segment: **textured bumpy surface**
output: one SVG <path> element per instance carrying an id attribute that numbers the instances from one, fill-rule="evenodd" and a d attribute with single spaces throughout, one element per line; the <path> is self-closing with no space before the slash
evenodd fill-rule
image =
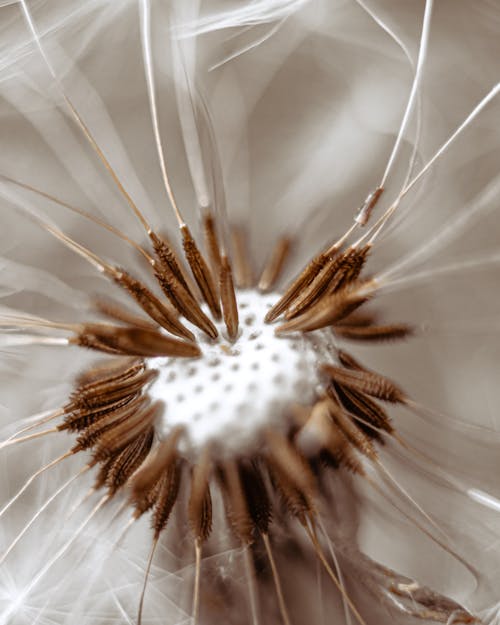
<path id="1" fill-rule="evenodd" d="M 275 294 L 263 294 L 250 290 L 239 294 L 238 301 L 241 321 L 237 340 L 234 344 L 225 337 L 224 323 L 219 324 L 219 341 L 213 342 L 203 338 L 199 340 L 203 351 L 202 357 L 195 361 L 171 358 L 152 362 L 152 366 L 160 369 L 161 373 L 150 389 L 150 394 L 153 398 L 164 401 L 166 406 L 164 422 L 159 428 L 165 433 L 177 426 L 185 426 L 187 437 L 185 452 L 189 454 L 195 449 L 197 454 L 205 444 L 212 443 L 222 455 L 244 453 L 248 448 L 256 445 L 266 427 L 275 426 L 283 430 L 285 414 L 292 403 L 310 403 L 315 396 L 318 384 L 318 362 L 331 351 L 332 339 L 305 335 L 283 339 L 275 336 L 274 327 L 264 323 L 264 315 L 277 298 Z"/>

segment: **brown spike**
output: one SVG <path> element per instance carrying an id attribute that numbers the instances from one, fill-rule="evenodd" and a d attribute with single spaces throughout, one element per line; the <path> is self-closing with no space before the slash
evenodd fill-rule
<path id="1" fill-rule="evenodd" d="M 321 366 L 322 371 L 335 382 L 359 392 L 393 403 L 404 403 L 408 397 L 405 394 L 397 385 L 387 378 L 373 371 L 364 371 L 348 370 L 343 368 L 325 364 Z"/>
<path id="2" fill-rule="evenodd" d="M 163 409 L 162 404 L 158 402 L 150 406 L 147 406 L 137 411 L 128 419 L 101 436 L 94 450 L 94 459 L 98 461 L 103 461 L 112 456 L 115 451 L 123 449 L 134 440 L 146 431 L 148 431 Z"/>
<path id="3" fill-rule="evenodd" d="M 334 293 L 358 280 L 366 262 L 372 246 L 371 244 L 367 244 L 359 248 L 354 248 L 351 254 L 349 254 L 342 266 L 338 276 L 328 289 L 328 293 Z"/>
<path id="4" fill-rule="evenodd" d="M 337 354 L 340 362 L 345 368 L 361 371 L 367 371 L 367 368 L 365 367 L 349 353 L 343 350 L 338 349 Z"/>
<path id="5" fill-rule="evenodd" d="M 362 248 L 349 248 L 343 253 L 337 255 L 331 256 L 327 263 L 308 287 L 297 299 L 293 307 L 289 308 L 285 315 L 285 319 L 291 319 L 301 314 L 312 306 L 317 302 L 326 294 L 338 293 L 342 289 L 356 280 L 359 276 L 366 260 L 370 246 L 365 246 Z"/>
<path id="6" fill-rule="evenodd" d="M 176 278 L 179 283 L 183 286 L 186 291 L 191 292 L 183 273 L 180 264 L 172 247 L 166 239 L 151 231 L 148 233 L 156 256 L 163 270 L 172 273 Z"/>
<path id="7" fill-rule="evenodd" d="M 330 326 L 344 318 L 369 300 L 370 297 L 365 289 L 366 284 L 362 283 L 333 294 L 324 297 L 314 306 L 297 317 L 285 322 L 276 328 L 275 332 L 277 335 L 284 334 L 296 331 L 308 332 Z"/>
<path id="8" fill-rule="evenodd" d="M 134 519 L 137 519 L 152 508 L 157 502 L 160 490 L 162 484 L 161 479 L 159 479 L 146 490 L 139 493 L 130 500 L 134 507 Z"/>
<path id="9" fill-rule="evenodd" d="M 282 471 L 287 474 L 290 481 L 294 484 L 296 488 L 306 493 L 312 494 L 315 490 L 315 480 L 307 462 L 290 441 L 284 436 L 276 431 L 270 429 L 266 431 L 266 440 L 269 450 L 269 459 Z"/>
<path id="10" fill-rule="evenodd" d="M 322 252 L 310 261 L 310 262 L 297 278 L 291 284 L 287 289 L 285 293 L 271 309 L 267 313 L 265 319 L 266 323 L 271 323 L 293 304 L 302 293 L 313 281 L 327 263 L 330 257 L 327 253 Z"/>
<path id="11" fill-rule="evenodd" d="M 125 398 L 107 405 L 103 408 L 102 406 L 95 406 L 91 408 L 84 406 L 67 414 L 63 423 L 58 426 L 58 430 L 62 431 L 67 430 L 75 432 L 83 430 L 96 423 L 108 414 L 124 407 L 139 397 L 138 393 L 125 397 Z"/>
<path id="12" fill-rule="evenodd" d="M 291 319 L 303 313 L 319 300 L 319 299 L 330 287 L 338 278 L 342 266 L 354 251 L 350 249 L 340 254 L 335 254 L 329 257 L 323 267 L 309 284 L 296 298 L 292 306 L 288 308 L 285 314 L 285 319 Z"/>
<path id="13" fill-rule="evenodd" d="M 130 478 L 141 465 L 149 453 L 153 442 L 155 432 L 154 427 L 151 427 L 141 435 L 121 452 L 115 459 L 109 469 L 106 481 L 108 487 L 111 494 L 113 494 L 118 490 L 123 487 Z"/>
<path id="14" fill-rule="evenodd" d="M 378 326 L 373 325 L 363 326 L 358 326 L 336 325 L 334 331 L 336 335 L 345 339 L 358 341 L 371 342 L 388 341 L 404 339 L 412 335 L 413 330 L 408 324 L 390 324 L 392 325 Z"/>
<path id="15" fill-rule="evenodd" d="M 233 226 L 231 229 L 231 240 L 232 244 L 235 282 L 238 288 L 245 289 L 252 287 L 254 284 L 254 279 L 253 270 L 251 264 L 249 252 L 247 248 L 246 233 L 242 226 Z"/>
<path id="16" fill-rule="evenodd" d="M 158 325 L 142 318 L 126 309 L 123 305 L 113 301 L 109 298 L 105 298 L 101 296 L 97 296 L 93 298 L 94 308 L 103 315 L 116 321 L 120 321 L 126 324 L 148 330 L 157 330 Z"/>
<path id="17" fill-rule="evenodd" d="M 223 484 L 226 496 L 226 513 L 233 530 L 242 543 L 246 545 L 251 544 L 254 539 L 253 534 L 254 522 L 249 512 L 247 503 L 243 489 L 237 464 L 235 460 L 231 459 L 226 461 L 221 465 L 221 469 L 223 477 Z"/>
<path id="18" fill-rule="evenodd" d="M 270 469 L 276 485 L 281 493 L 286 506 L 290 513 L 303 522 L 308 514 L 313 510 L 313 499 L 316 489 L 314 477 L 308 464 L 304 458 L 292 444 L 281 434 L 269 429 L 266 433 L 266 439 L 269 449 L 267 457 L 267 464 Z"/>
<path id="19" fill-rule="evenodd" d="M 94 492 L 103 487 L 106 483 L 110 470 L 117 458 L 120 454 L 125 452 L 129 448 L 125 448 L 124 452 L 117 451 L 101 464 L 101 466 L 96 476 L 92 490 Z"/>
<path id="20" fill-rule="evenodd" d="M 133 396 L 144 389 L 158 374 L 158 370 L 151 369 L 137 371 L 134 375 L 111 384 L 105 383 L 88 388 L 79 390 L 72 394 L 71 401 L 66 408 L 66 412 L 93 409 L 100 410 L 117 402 Z"/>
<path id="21" fill-rule="evenodd" d="M 86 324 L 81 333 L 69 342 L 92 349 L 103 351 L 109 349 L 117 353 L 147 357 L 171 356 L 191 358 L 201 356 L 201 351 L 196 344 L 171 338 L 155 331 L 132 327 L 125 327 L 102 324 Z"/>
<path id="22" fill-rule="evenodd" d="M 282 272 L 292 248 L 292 241 L 290 237 L 285 235 L 279 238 L 274 247 L 270 256 L 265 265 L 258 283 L 258 287 L 261 292 L 268 292 L 274 287 Z"/>
<path id="23" fill-rule="evenodd" d="M 261 533 L 266 534 L 268 531 L 272 516 L 271 502 L 269 498 L 265 483 L 259 467 L 256 462 L 244 461 L 240 461 L 239 466 L 239 473 L 249 513 L 255 526 Z"/>
<path id="24" fill-rule="evenodd" d="M 212 462 L 210 456 L 210 451 L 207 446 L 202 453 L 199 462 L 193 468 L 191 478 L 191 488 L 188 509 L 188 518 L 191 529 L 195 537 L 200 543 L 205 541 L 208 537 L 212 528 L 212 503 L 209 484 Z"/>
<path id="25" fill-rule="evenodd" d="M 79 375 L 76 380 L 77 391 L 73 392 L 79 394 L 89 390 L 93 391 L 97 385 L 108 384 L 119 381 L 144 370 L 145 364 L 143 360 L 138 358 L 124 358 L 120 359 L 107 359 L 106 361 L 92 367 Z"/>
<path id="26" fill-rule="evenodd" d="M 174 462 L 177 457 L 177 445 L 182 432 L 182 428 L 175 428 L 170 433 L 153 451 L 148 457 L 139 470 L 131 480 L 131 499 L 138 500 L 154 486 L 158 481 L 163 472 Z"/>
<path id="27" fill-rule="evenodd" d="M 380 438 L 380 433 L 376 430 L 383 430 L 391 435 L 395 431 L 390 422 L 390 418 L 382 407 L 362 393 L 337 384 L 335 384 L 335 390 L 339 399 L 347 411 L 352 413 L 360 418 L 358 425 L 368 435 L 373 438 Z M 366 425 L 362 422 L 364 421 L 373 426 Z"/>
<path id="28" fill-rule="evenodd" d="M 328 401 L 328 407 L 331 416 L 336 425 L 339 427 L 351 443 L 363 454 L 372 460 L 377 460 L 377 454 L 371 441 L 346 413 L 344 409 L 336 402 L 330 398 Z"/>
<path id="29" fill-rule="evenodd" d="M 179 490 L 181 477 L 181 464 L 180 460 L 177 456 L 172 463 L 168 465 L 160 479 L 160 486 L 157 499 L 153 513 L 152 524 L 155 540 L 166 526 L 172 510 L 176 502 Z"/>
<path id="30" fill-rule="evenodd" d="M 223 255 L 221 261 L 220 284 L 220 293 L 224 319 L 228 334 L 230 340 L 235 340 L 238 334 L 238 326 L 239 322 L 237 302 L 233 283 L 231 266 L 226 255 Z"/>
<path id="31" fill-rule="evenodd" d="M 173 305 L 183 316 L 213 339 L 217 337 L 217 331 L 214 325 L 200 307 L 194 296 L 183 287 L 174 274 L 165 272 L 155 268 L 155 275 L 163 291 Z"/>
<path id="32" fill-rule="evenodd" d="M 167 331 L 178 336 L 184 337 L 190 340 L 194 340 L 194 336 L 162 302 L 145 286 L 139 281 L 132 277 L 129 273 L 122 269 L 116 269 L 109 274 L 118 285 L 127 291 L 144 311 L 149 316 Z M 155 275 L 157 275 L 157 270 L 155 267 Z"/>
<path id="33" fill-rule="evenodd" d="M 312 501 L 308 498 L 306 494 L 299 490 L 288 480 L 287 475 L 280 470 L 272 463 L 268 463 L 268 468 L 271 478 L 272 484 L 279 494 L 287 512 L 304 524 L 307 518 L 308 514 L 312 512 L 313 508 Z"/>
<path id="34" fill-rule="evenodd" d="M 214 275 L 219 275 L 221 267 L 221 257 L 215 222 L 214 217 L 211 213 L 206 213 L 203 219 L 203 229 L 205 245 Z"/>
<path id="35" fill-rule="evenodd" d="M 221 319 L 221 311 L 217 292 L 213 278 L 207 264 L 197 246 L 195 241 L 186 225 L 182 225 L 181 230 L 185 255 L 194 277 L 207 304 L 213 316 L 217 319 Z"/>
<path id="36" fill-rule="evenodd" d="M 123 407 L 117 410 L 112 411 L 103 416 L 97 421 L 85 428 L 79 435 L 76 440 L 76 444 L 74 447 L 75 452 L 87 449 L 96 445 L 101 439 L 104 434 L 111 431 L 149 403 L 148 397 L 140 396 L 135 400 L 127 404 Z"/>

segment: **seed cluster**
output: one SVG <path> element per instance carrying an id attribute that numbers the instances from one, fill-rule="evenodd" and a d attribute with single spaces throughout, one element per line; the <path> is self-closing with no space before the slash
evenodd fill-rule
<path id="1" fill-rule="evenodd" d="M 96 310 L 121 324 L 91 323 L 78 326 L 70 342 L 112 355 L 113 359 L 82 374 L 68 403 L 52 417 L 62 417 L 61 423 L 48 432 L 65 431 L 76 434 L 76 442 L 64 457 L 85 451 L 92 453 L 87 466 L 96 470 L 93 490 L 106 489 L 103 504 L 122 494 L 132 512 L 131 523 L 150 511 L 154 540 L 148 567 L 149 572 L 155 548 L 183 489 L 198 567 L 193 593 L 193 616 L 196 621 L 200 605 L 201 552 L 213 529 L 212 493 L 219 489 L 234 539 L 251 552 L 262 542 L 269 558 L 282 619 L 286 625 L 290 622 L 271 548 L 273 525 L 295 520 L 303 528 L 328 575 L 340 590 L 360 624 L 365 622 L 327 561 L 317 534 L 317 504 L 321 494 L 321 481 L 324 471 L 344 469 L 373 484 L 367 467 L 380 468 L 377 446 L 388 436 L 397 436 L 383 403 L 408 403 L 408 396 L 392 381 L 375 371 L 369 370 L 338 346 L 338 340 L 373 342 L 402 339 L 411 335 L 411 328 L 403 324 L 381 325 L 374 314 L 359 309 L 376 294 L 376 282 L 361 277 L 371 244 L 334 245 L 316 255 L 280 297 L 235 290 L 229 257 L 219 247 L 215 219 L 208 214 L 203 223 L 209 261 L 205 260 L 187 226 L 181 228 L 184 252 L 190 274 L 165 238 L 149 231 L 152 247 L 151 268 L 166 299 L 161 299 L 125 270 L 113 267 L 92 255 L 92 260 L 141 307 L 150 319 L 139 317 L 110 300 L 96 302 Z M 172 389 L 181 385 L 167 363 L 181 362 L 185 395 L 195 396 L 199 385 L 196 362 L 204 373 L 215 349 L 229 362 L 264 331 L 273 337 L 270 323 L 284 317 L 275 328 L 273 340 L 283 342 L 282 356 L 297 349 L 297 336 L 308 344 L 316 374 L 310 377 L 298 370 L 285 404 L 278 408 L 271 401 L 266 408 L 251 398 L 267 386 L 279 389 L 280 380 L 264 375 L 247 391 L 247 412 L 234 410 L 230 422 L 242 431 L 251 430 L 256 434 L 235 448 L 222 443 L 234 433 L 225 421 L 212 435 L 199 438 L 194 446 L 192 436 L 203 429 L 185 396 L 172 400 Z M 280 238 L 258 282 L 262 291 L 271 291 L 285 267 L 292 241 Z M 239 266 L 235 284 L 253 285 L 250 260 L 246 255 L 242 229 L 233 232 Z M 216 372 L 206 383 L 219 390 L 220 403 L 229 391 L 228 376 Z M 450 617 L 447 602 L 436 599 L 430 608 L 444 620 Z M 215 422 L 225 406 L 204 407 L 209 420 Z M 164 410 L 179 412 L 182 400 L 188 406 L 187 419 L 178 419 Z M 258 314 L 248 308 L 251 297 L 261 302 Z M 283 372 L 290 377 L 292 358 L 283 364 Z M 415 615 L 424 617 L 430 609 L 416 606 Z M 56 235 L 71 247 L 78 245 L 63 235 Z M 145 585 L 138 614 L 141 622 Z M 12 440 L 10 445 L 43 433 Z M 252 594 L 252 611 L 258 610 Z M 218 322 L 223 317 L 225 332 Z M 272 359 L 264 349 L 263 358 Z"/>

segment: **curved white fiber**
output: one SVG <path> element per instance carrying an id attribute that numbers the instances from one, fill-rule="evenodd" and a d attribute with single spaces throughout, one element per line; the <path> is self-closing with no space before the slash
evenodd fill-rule
<path id="1" fill-rule="evenodd" d="M 66 552 L 95 515 L 108 499 L 108 495 L 106 493 L 99 501 L 89 514 L 76 530 L 72 537 L 62 546 L 37 574 L 23 591 L 18 599 L 19 601 L 23 601 L 49 571 L 52 567 Z M 16 604 L 12 603 L 4 612 L 2 616 L 4 617 L 6 623 L 8 618 L 16 608 Z"/>
<path id="2" fill-rule="evenodd" d="M 197 106 L 198 106 L 194 81 L 195 77 L 197 54 L 197 37 L 182 40 L 172 37 L 170 43 L 174 75 L 174 87 L 176 96 L 178 112 L 186 154 L 193 184 L 199 205 L 203 208 L 208 207 L 212 200 L 210 193 L 202 150 Z M 188 3 L 181 0 L 173 5 L 173 12 L 176 22 L 182 21 L 183 16 L 196 14 L 199 10 L 199 2 L 195 1 Z"/>
<path id="3" fill-rule="evenodd" d="M 159 125 L 159 121 L 156 97 L 156 91 L 154 73 L 151 44 L 151 9 L 150 0 L 139 0 L 140 17 L 141 25 L 141 39 L 146 80 L 154 138 L 163 181 L 167 195 L 180 225 L 184 224 L 182 217 L 177 206 L 169 180 Z"/>
<path id="4" fill-rule="evenodd" d="M 407 184 L 413 170 L 418 152 L 418 147 L 420 135 L 422 118 L 421 101 L 421 96 L 418 87 L 415 91 L 415 96 L 416 103 L 410 106 L 411 92 L 401 125 L 381 182 L 379 186 L 383 187 L 389 174 L 400 146 L 410 115 L 409 109 L 416 105 L 416 123 L 415 138 L 411 156 L 409 160 L 408 168 L 403 187 Z M 417 79 L 415 65 L 413 58 L 407 46 L 401 39 L 363 0 L 355 0 L 372 18 L 396 43 L 401 49 L 405 55 L 414 71 L 414 77 L 412 85 L 412 89 Z M 419 52 L 423 52 L 421 47 Z"/>
<path id="5" fill-rule="evenodd" d="M 57 497 L 81 475 L 85 471 L 89 469 L 85 466 L 82 470 L 65 482 L 41 505 L 36 512 L 25 525 L 1 556 L 0 559 L 0 566 L 5 559 L 14 548 L 29 529 Z"/>
<path id="6" fill-rule="evenodd" d="M 391 170 L 393 166 L 417 99 L 422 74 L 426 58 L 430 28 L 433 4 L 433 0 L 427 0 L 425 6 L 418 57 L 413 81 L 405 110 L 398 134 L 382 178 L 380 186 L 384 187 Z"/>
<path id="7" fill-rule="evenodd" d="M 191 37 L 223 29 L 257 25 L 268 22 L 281 20 L 298 11 L 310 1 L 308 0 L 258 0 L 234 9 L 219 12 L 179 25 L 176 30 L 179 37 Z"/>
<path id="8" fill-rule="evenodd" d="M 409 253 L 391 267 L 384 271 L 379 277 L 383 280 L 398 273 L 402 270 L 419 264 L 441 251 L 445 246 L 453 241 L 462 234 L 471 223 L 481 215 L 495 208 L 500 188 L 500 176 L 497 176 L 480 194 L 477 198 L 467 206 L 460 210 L 459 214 L 447 224 L 434 236 L 430 240 L 426 241 L 412 253 Z"/>
<path id="9" fill-rule="evenodd" d="M 384 227 L 387 220 L 397 209 L 401 201 L 435 163 L 450 147 L 460 135 L 493 99 L 497 96 L 500 91 L 500 81 L 485 95 L 464 120 L 434 154 L 431 158 L 403 189 L 386 213 L 374 227 L 375 231 L 371 237 L 369 242 L 373 243 Z"/>

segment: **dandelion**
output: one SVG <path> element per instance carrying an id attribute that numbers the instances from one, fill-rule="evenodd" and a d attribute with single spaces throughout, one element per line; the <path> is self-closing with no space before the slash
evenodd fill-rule
<path id="1" fill-rule="evenodd" d="M 500 494 L 496 482 L 499 438 L 495 416 L 494 351 L 489 336 L 497 336 L 496 236 L 498 80 L 496 70 L 498 9 L 490 2 L 407 3 L 390 9 L 364 2 L 240 1 L 220 8 L 215 2 L 19 2 L 2 3 L 2 126 L 5 130 L 0 175 L 2 199 L 1 316 L 3 365 L 0 613 L 4 623 L 260 623 L 347 622 L 496 622 Z"/>

